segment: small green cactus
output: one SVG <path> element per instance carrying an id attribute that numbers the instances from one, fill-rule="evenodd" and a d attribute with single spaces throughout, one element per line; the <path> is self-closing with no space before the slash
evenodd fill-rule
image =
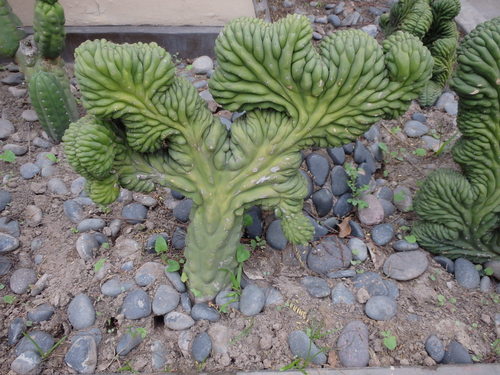
<path id="1" fill-rule="evenodd" d="M 398 30 L 406 31 L 420 38 L 426 47 L 430 50 L 434 60 L 433 74 L 431 80 L 427 83 L 419 97 L 419 101 L 422 106 L 429 106 L 435 103 L 446 84 L 452 72 L 455 60 L 459 34 L 454 19 L 460 13 L 460 0 L 401 0 L 393 5 L 389 14 L 385 14 L 380 17 L 380 26 L 387 36 Z"/>
<path id="2" fill-rule="evenodd" d="M 35 7 L 34 22 L 33 26 L 35 41 L 41 56 L 48 59 L 54 59 L 61 55 L 64 48 L 65 33 L 64 29 L 65 19 L 63 7 L 59 4 L 57 0 L 37 0 Z"/>
<path id="3" fill-rule="evenodd" d="M 19 42 L 25 35 L 21 22 L 17 16 L 13 12 L 7 0 L 0 0 L 0 57 L 13 57 L 19 47 Z"/>
<path id="4" fill-rule="evenodd" d="M 459 96 L 459 109 L 457 125 L 463 135 L 452 149 L 453 158 L 461 166 L 463 174 L 453 170 L 445 169 L 435 171 L 428 176 L 415 198 L 415 210 L 420 219 L 412 229 L 420 245 L 431 252 L 453 258 L 463 257 L 478 262 L 482 262 L 493 259 L 500 260 L 500 76 L 500 17 L 483 23 L 465 37 L 458 51 L 458 67 L 451 81 L 452 87 Z"/>
<path id="5" fill-rule="evenodd" d="M 138 191 L 151 191 L 157 185 L 167 186 L 194 200 L 186 240 L 184 272 L 190 289 L 199 300 L 209 300 L 231 283 L 228 271 L 234 272 L 237 266 L 236 251 L 242 234 L 244 211 L 255 204 L 273 210 L 280 219 L 284 235 L 293 243 L 305 243 L 311 239 L 314 229 L 302 210 L 308 184 L 299 169 L 302 160 L 300 150 L 314 145 L 338 146 L 353 140 L 381 117 L 401 115 L 431 75 L 432 59 L 429 52 L 416 37 L 402 32 L 395 33 L 380 46 L 372 37 L 359 30 L 340 31 L 322 40 L 318 52 L 312 44 L 312 28 L 307 17 L 292 15 L 273 24 L 250 18 L 239 19 L 228 23 L 216 41 L 217 68 L 210 80 L 209 87 L 215 99 L 228 110 L 247 110 L 247 114 L 235 121 L 229 131 L 208 109 L 196 90 L 187 80 L 175 76 L 175 68 L 168 53 L 155 44 L 118 45 L 102 40 L 83 43 L 75 52 L 75 73 L 81 89 L 83 104 L 90 114 L 70 126 L 63 139 L 68 162 L 87 179 L 90 197 L 98 202 L 109 203 L 118 197 L 119 186 Z"/>

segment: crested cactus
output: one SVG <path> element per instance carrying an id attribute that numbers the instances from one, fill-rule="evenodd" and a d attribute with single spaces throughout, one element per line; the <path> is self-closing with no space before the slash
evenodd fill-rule
<path id="1" fill-rule="evenodd" d="M 500 258 L 500 81 L 500 17 L 480 25 L 464 38 L 458 52 L 458 67 L 451 82 L 453 88 L 459 96 L 459 110 L 457 124 L 463 135 L 452 149 L 454 160 L 462 167 L 463 175 L 453 170 L 446 169 L 434 171 L 425 181 L 415 198 L 415 210 L 421 220 L 415 225 L 413 231 L 421 246 L 434 253 L 453 258 L 463 257 L 479 262 Z"/>
<path id="2" fill-rule="evenodd" d="M 17 16 L 13 12 L 7 0 L 0 0 L 0 57 L 13 57 L 19 47 L 19 42 L 25 35 L 21 22 Z"/>
<path id="3" fill-rule="evenodd" d="M 63 7 L 58 2 L 58 0 L 37 0 L 35 7 L 34 22 L 33 27 L 35 40 L 40 54 L 43 58 L 54 59 L 60 56 L 64 48 L 65 31 L 64 30 L 65 19 Z"/>
<path id="4" fill-rule="evenodd" d="M 432 59 L 429 52 L 417 38 L 402 32 L 395 33 L 380 46 L 367 34 L 357 30 L 341 31 L 323 39 L 317 52 L 311 43 L 312 29 L 307 18 L 294 14 L 271 25 L 256 19 L 242 18 L 229 23 L 218 37 L 216 44 L 217 68 L 208 84 L 214 98 L 227 109 L 248 111 L 234 122 L 230 130 L 211 114 L 193 86 L 187 80 L 175 76 L 170 54 L 155 44 L 118 45 L 102 40 L 85 42 L 76 50 L 75 73 L 81 89 L 83 103 L 89 114 L 70 126 L 63 139 L 68 160 L 75 170 L 87 178 L 90 197 L 97 202 L 109 203 L 117 198 L 120 186 L 136 191 L 149 192 L 158 184 L 177 190 L 193 200 L 186 240 L 184 273 L 191 291 L 199 300 L 209 300 L 229 284 L 228 270 L 236 270 L 235 252 L 241 236 L 244 210 L 255 204 L 272 209 L 281 220 L 283 231 L 291 243 L 305 243 L 312 238 L 313 228 L 302 212 L 303 200 L 307 193 L 306 181 L 298 169 L 301 163 L 300 149 L 314 145 L 338 146 L 357 137 L 382 116 L 390 117 L 403 113 L 431 75 Z"/>
<path id="5" fill-rule="evenodd" d="M 454 19 L 460 13 L 460 0 L 401 0 L 393 5 L 389 14 L 382 15 L 380 19 L 380 25 L 387 37 L 397 30 L 406 31 L 420 38 L 431 53 L 434 59 L 433 74 L 431 79 L 424 88 L 419 97 L 420 105 L 427 106 L 434 104 L 445 86 L 452 72 L 455 61 L 457 44 L 459 35 Z"/>

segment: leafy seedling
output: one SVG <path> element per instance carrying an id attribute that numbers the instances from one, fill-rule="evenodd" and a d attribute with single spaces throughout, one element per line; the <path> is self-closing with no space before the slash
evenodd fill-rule
<path id="1" fill-rule="evenodd" d="M 421 148 L 418 148 L 413 151 L 414 155 L 419 156 L 426 156 L 427 152 L 425 149 Z"/>
<path id="2" fill-rule="evenodd" d="M 437 305 L 440 307 L 444 306 L 444 305 L 446 301 L 446 297 L 443 295 L 439 294 L 437 297 Z"/>
<path id="3" fill-rule="evenodd" d="M 488 276 L 492 276 L 494 273 L 493 269 L 490 267 L 486 267 L 483 271 L 484 275 Z"/>
<path id="4" fill-rule="evenodd" d="M 252 249 L 253 250 L 259 249 L 261 250 L 265 249 L 267 242 L 266 244 L 266 240 L 258 236 L 256 236 L 255 239 L 251 239 L 250 242 L 250 246 Z"/>
<path id="5" fill-rule="evenodd" d="M 243 226 L 246 227 L 247 227 L 253 224 L 253 217 L 248 214 L 244 214 L 243 219 Z"/>
<path id="6" fill-rule="evenodd" d="M 5 287 L 5 285 L 1 283 L 0 284 L 0 290 L 3 290 Z"/>
<path id="7" fill-rule="evenodd" d="M 401 202 L 405 199 L 406 195 L 404 191 L 400 191 L 396 193 L 395 193 L 393 198 L 394 202 Z"/>
<path id="8" fill-rule="evenodd" d="M 154 247 L 155 253 L 159 255 L 168 252 L 168 245 L 164 237 L 160 235 L 158 235 L 155 241 Z"/>
<path id="9" fill-rule="evenodd" d="M 180 266 L 179 262 L 173 259 L 169 259 L 167 260 L 167 264 L 166 271 L 169 272 L 176 272 L 176 271 L 180 270 Z"/>
<path id="10" fill-rule="evenodd" d="M 401 127 L 397 126 L 393 127 L 390 130 L 390 131 L 392 134 L 396 134 L 400 132 L 401 131 Z"/>
<path id="11" fill-rule="evenodd" d="M 381 142 L 379 142 L 378 145 L 379 149 L 383 151 L 384 152 L 388 152 L 388 147 L 385 143 Z"/>
<path id="12" fill-rule="evenodd" d="M 405 241 L 407 241 L 409 243 L 413 244 L 417 242 L 417 240 L 415 236 L 413 235 L 409 235 L 404 237 Z"/>
<path id="13" fill-rule="evenodd" d="M 15 161 L 16 160 L 16 156 L 11 150 L 7 150 L 0 154 L 0 160 L 5 161 L 3 162 L 11 163 Z"/>
<path id="14" fill-rule="evenodd" d="M 105 263 L 108 260 L 105 258 L 101 258 L 103 259 L 99 259 L 94 265 L 94 272 L 96 273 L 100 271 L 103 267 Z"/>
<path id="15" fill-rule="evenodd" d="M 59 159 L 52 153 L 47 153 L 45 156 L 47 159 L 55 163 L 59 162 Z"/>
<path id="16" fill-rule="evenodd" d="M 15 296 L 10 295 L 7 295 L 3 296 L 3 302 L 7 304 L 13 304 L 16 298 Z"/>
<path id="17" fill-rule="evenodd" d="M 389 330 L 385 331 L 381 331 L 381 334 L 383 338 L 383 343 L 384 345 L 387 349 L 392 351 L 393 350 L 397 347 L 397 340 L 396 336 L 392 335 L 391 331 Z"/>
<path id="18" fill-rule="evenodd" d="M 147 337 L 148 333 L 148 332 L 145 328 L 139 327 L 133 327 L 128 329 L 128 333 L 134 338 L 137 337 L 141 337 L 141 339 L 145 339 Z"/>

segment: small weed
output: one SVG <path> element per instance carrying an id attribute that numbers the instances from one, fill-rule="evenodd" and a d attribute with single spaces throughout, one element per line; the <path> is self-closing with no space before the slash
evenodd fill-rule
<path id="1" fill-rule="evenodd" d="M 177 261 L 173 259 L 168 259 L 167 262 L 166 272 L 175 272 L 179 270 L 180 270 L 180 263 Z"/>
<path id="2" fill-rule="evenodd" d="M 360 260 L 351 260 L 351 265 L 355 266 L 362 263 L 362 261 Z"/>
<path id="3" fill-rule="evenodd" d="M 101 247 L 104 249 L 108 249 L 110 248 L 110 244 L 107 242 L 105 242 L 101 244 Z"/>
<path id="4" fill-rule="evenodd" d="M 413 244 L 417 242 L 417 240 L 415 236 L 413 235 L 407 235 L 409 236 L 405 236 L 404 239 L 409 243 Z"/>
<path id="5" fill-rule="evenodd" d="M 105 263 L 108 260 L 105 258 L 103 258 L 99 260 L 94 264 L 94 272 L 96 273 L 100 271 L 103 267 Z"/>
<path id="6" fill-rule="evenodd" d="M 398 228 L 402 231 L 407 231 L 411 229 L 409 226 L 403 225 Z"/>
<path id="7" fill-rule="evenodd" d="M 486 267 L 483 271 L 484 275 L 488 276 L 492 276 L 494 272 L 492 268 L 490 267 Z"/>
<path id="8" fill-rule="evenodd" d="M 305 328 L 305 330 L 304 331 L 309 338 L 314 341 L 315 340 L 321 339 L 337 331 L 338 330 L 324 330 L 324 323 L 315 319 L 311 319 L 309 322 L 309 326 Z"/>
<path id="9" fill-rule="evenodd" d="M 393 198 L 394 202 L 402 202 L 406 197 L 406 195 L 404 191 L 400 191 L 396 193 L 395 193 Z"/>
<path id="10" fill-rule="evenodd" d="M 253 217 L 248 214 L 244 214 L 243 219 L 243 226 L 246 227 L 247 227 L 253 224 Z"/>
<path id="11" fill-rule="evenodd" d="M 254 322 L 254 318 L 251 318 L 250 323 L 247 327 L 244 328 L 241 332 L 230 339 L 229 344 L 230 345 L 232 345 L 238 342 L 245 337 L 248 336 L 253 328 Z"/>
<path id="12" fill-rule="evenodd" d="M 71 229 L 70 227 L 70 231 L 74 234 L 79 233 L 79 231 L 76 227 L 72 227 Z"/>
<path id="13" fill-rule="evenodd" d="M 3 302 L 7 304 L 13 304 L 16 298 L 15 296 L 10 295 L 7 295 L 3 296 Z"/>
<path id="14" fill-rule="evenodd" d="M 148 332 L 145 328 L 139 327 L 132 327 L 127 330 L 127 331 L 133 339 L 134 338 L 139 336 L 143 339 L 147 338 Z"/>
<path id="15" fill-rule="evenodd" d="M 109 214 L 111 212 L 111 208 L 109 206 L 105 205 L 98 205 L 99 210 L 104 214 Z"/>
<path id="16" fill-rule="evenodd" d="M 5 287 L 5 285 L 1 283 L 0 284 L 0 290 L 4 289 Z"/>
<path id="17" fill-rule="evenodd" d="M 493 351 L 494 351 L 497 356 L 500 356 L 500 339 L 496 339 L 492 344 L 491 342 L 491 347 Z"/>
<path id="18" fill-rule="evenodd" d="M 383 175 L 384 177 L 388 177 L 389 175 L 389 171 L 388 170 L 384 170 Z"/>
<path id="19" fill-rule="evenodd" d="M 391 331 L 389 330 L 385 331 L 381 331 L 381 335 L 383 338 L 383 343 L 384 345 L 387 349 L 392 351 L 393 350 L 397 347 L 397 340 L 396 336 L 392 335 Z"/>
<path id="20" fill-rule="evenodd" d="M 26 328 L 27 327 L 31 327 L 33 324 L 34 323 L 30 320 L 29 320 L 25 321 Z"/>
<path id="21" fill-rule="evenodd" d="M 471 328 L 473 329 L 477 329 L 479 327 L 478 323 L 475 322 L 471 324 Z"/>
<path id="22" fill-rule="evenodd" d="M 193 69 L 193 66 L 190 64 L 191 65 L 188 65 L 184 68 L 188 71 L 189 71 Z"/>
<path id="23" fill-rule="evenodd" d="M 446 301 L 446 297 L 443 295 L 439 294 L 437 297 L 437 304 L 439 307 L 444 306 L 444 305 Z"/>
<path id="24" fill-rule="evenodd" d="M 482 362 L 483 359 L 481 355 L 479 354 L 473 354 L 471 357 L 471 359 L 475 362 Z"/>
<path id="25" fill-rule="evenodd" d="M 135 370 L 127 360 L 124 365 L 118 369 L 116 370 L 119 372 L 126 372 L 137 373 L 139 372 Z"/>
<path id="26" fill-rule="evenodd" d="M 436 156 L 439 156 L 446 148 L 449 144 L 450 143 L 458 136 L 458 133 L 454 133 L 451 138 L 444 142 L 442 144 L 439 148 L 435 153 Z"/>
<path id="27" fill-rule="evenodd" d="M 258 249 L 263 250 L 265 249 L 267 242 L 266 244 L 266 240 L 258 236 L 256 236 L 255 239 L 251 239 L 250 243 L 250 247 L 254 250 Z"/>
<path id="28" fill-rule="evenodd" d="M 40 356 L 42 360 L 42 361 L 48 358 L 62 343 L 66 340 L 67 336 L 64 336 L 59 340 L 46 352 L 43 351 L 43 350 L 37 343 L 28 333 L 24 332 L 23 333 L 23 334 L 27 339 L 31 341 L 33 345 L 34 345 L 37 352 Z"/>
<path id="29" fill-rule="evenodd" d="M 59 162 L 59 160 L 55 155 L 51 153 L 47 153 L 45 156 L 47 159 L 55 163 Z"/>
<path id="30" fill-rule="evenodd" d="M 16 156 L 11 150 L 7 150 L 0 154 L 0 160 L 5 161 L 3 162 L 11 163 L 15 161 L 16 160 Z"/>
<path id="31" fill-rule="evenodd" d="M 284 366 L 278 370 L 281 372 L 291 370 L 297 370 L 301 372 L 302 374 L 307 375 L 307 373 L 305 369 L 308 365 L 309 362 L 301 358 L 297 358 L 292 361 L 292 362 L 285 366 Z"/>
<path id="32" fill-rule="evenodd" d="M 396 134 L 400 132 L 401 131 L 401 127 L 397 126 L 393 127 L 390 130 L 390 131 L 392 134 Z"/>
<path id="33" fill-rule="evenodd" d="M 157 255 L 159 255 L 168 251 L 168 245 L 164 237 L 160 235 L 158 235 L 155 241 L 154 248 L 155 251 Z"/>
<path id="34" fill-rule="evenodd" d="M 427 152 L 425 149 L 421 148 L 418 148 L 413 151 L 413 153 L 414 155 L 419 156 L 426 156 Z"/>
<path id="35" fill-rule="evenodd" d="M 378 145 L 379 149 L 384 152 L 388 152 L 388 147 L 385 143 L 381 142 L 379 142 Z"/>
<path id="36" fill-rule="evenodd" d="M 358 209 L 368 208 L 368 203 L 361 199 L 360 198 L 361 194 L 365 191 L 369 189 L 369 185 L 364 185 L 360 187 L 356 186 L 356 181 L 360 173 L 365 171 L 361 169 L 357 169 L 351 164 L 345 164 L 345 170 L 349 177 L 347 183 L 352 192 L 352 198 L 349 198 L 347 201 L 353 205 L 358 207 Z"/>

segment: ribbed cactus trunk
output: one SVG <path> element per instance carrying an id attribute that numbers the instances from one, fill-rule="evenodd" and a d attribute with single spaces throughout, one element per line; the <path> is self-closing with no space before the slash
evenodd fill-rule
<path id="1" fill-rule="evenodd" d="M 188 277 L 189 288 L 193 293 L 197 301 L 208 301 L 213 299 L 218 292 L 230 284 L 230 275 L 228 271 L 235 272 L 237 265 L 235 254 L 242 234 L 242 216 L 237 216 L 217 199 L 212 199 L 197 207 L 193 206 L 190 217 L 191 221 L 187 231 L 186 246 L 184 253 L 186 260 L 184 271 Z"/>

